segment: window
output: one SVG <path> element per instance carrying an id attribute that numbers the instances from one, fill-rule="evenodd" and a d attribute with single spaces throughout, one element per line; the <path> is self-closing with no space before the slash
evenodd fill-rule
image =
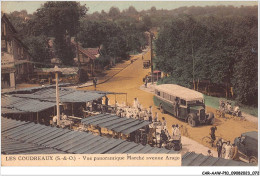
<path id="1" fill-rule="evenodd" d="M 158 91 L 157 90 L 157 95 L 160 96 L 160 92 Z"/>
<path id="2" fill-rule="evenodd" d="M 182 103 L 180 104 L 186 106 L 186 101 L 182 99 L 181 100 L 180 102 Z"/>
<path id="3" fill-rule="evenodd" d="M 170 96 L 170 101 L 174 101 L 175 99 L 175 97 L 171 95 Z"/>

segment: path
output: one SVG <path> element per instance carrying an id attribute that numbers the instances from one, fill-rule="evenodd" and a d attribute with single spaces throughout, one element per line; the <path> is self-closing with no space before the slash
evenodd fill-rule
<path id="1" fill-rule="evenodd" d="M 136 55 L 132 55 L 130 59 L 131 60 L 123 61 L 120 63 L 116 64 L 115 66 L 103 72 L 105 76 L 103 76 L 97 77 L 98 83 L 98 85 L 102 84 L 108 81 L 123 70 L 127 67 L 132 64 L 139 58 L 149 50 L 145 49 L 142 53 Z M 86 87 L 93 86 L 93 81 L 91 80 L 87 82 L 86 83 L 75 86 L 72 86 L 72 88 L 82 88 Z"/>

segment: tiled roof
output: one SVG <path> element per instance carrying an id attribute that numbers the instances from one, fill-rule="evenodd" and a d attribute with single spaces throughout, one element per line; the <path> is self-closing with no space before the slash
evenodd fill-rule
<path id="1" fill-rule="evenodd" d="M 72 44 L 77 48 L 78 46 L 79 51 L 86 56 L 93 60 L 97 59 L 96 58 L 96 56 L 89 51 L 85 49 L 78 44 L 77 46 L 77 43 L 75 41 L 71 41 Z"/>

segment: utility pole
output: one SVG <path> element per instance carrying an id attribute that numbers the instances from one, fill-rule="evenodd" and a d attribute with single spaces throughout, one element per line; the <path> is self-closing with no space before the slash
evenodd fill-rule
<path id="1" fill-rule="evenodd" d="M 192 51 L 192 67 L 193 67 L 192 71 L 193 79 L 193 88 L 195 91 L 195 85 L 194 72 L 194 61 L 193 48 L 193 41 L 192 44 L 192 49 L 191 47 Z"/>
<path id="2" fill-rule="evenodd" d="M 58 77 L 59 72 L 58 69 L 59 69 L 57 65 L 54 67 L 55 74 L 56 84 L 56 100 L 57 114 L 57 124 L 59 127 L 60 123 L 60 113 L 59 98 L 59 89 L 58 85 L 59 75 Z"/>
<path id="3" fill-rule="evenodd" d="M 153 34 L 150 30 L 150 42 L 151 56 L 151 75 L 152 85 L 154 83 L 153 72 L 153 44 L 152 46 L 153 38 Z"/>
<path id="4" fill-rule="evenodd" d="M 77 53 L 78 65 L 78 72 L 79 80 L 77 81 L 81 82 L 81 73 L 80 66 L 81 66 L 79 52 L 79 45 L 77 39 L 76 42 Z"/>

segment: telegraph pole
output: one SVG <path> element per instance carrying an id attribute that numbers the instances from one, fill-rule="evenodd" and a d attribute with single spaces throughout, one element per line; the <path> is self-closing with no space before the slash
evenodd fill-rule
<path id="1" fill-rule="evenodd" d="M 153 39 L 153 35 L 151 31 L 150 32 L 150 42 L 151 56 L 151 75 L 152 85 L 154 83 L 153 72 L 153 44 L 152 46 Z"/>
<path id="2" fill-rule="evenodd" d="M 58 82 L 59 78 L 58 74 L 59 74 L 58 70 L 58 66 L 56 65 L 54 68 L 55 73 L 56 85 L 56 100 L 57 114 L 57 124 L 59 127 L 60 123 L 60 113 L 59 98 L 59 91 Z"/>
<path id="3" fill-rule="evenodd" d="M 79 82 L 81 82 L 81 73 L 80 66 L 81 66 L 79 52 L 79 45 L 77 39 L 76 42 L 77 53 L 78 65 L 78 72 L 79 78 Z"/>

